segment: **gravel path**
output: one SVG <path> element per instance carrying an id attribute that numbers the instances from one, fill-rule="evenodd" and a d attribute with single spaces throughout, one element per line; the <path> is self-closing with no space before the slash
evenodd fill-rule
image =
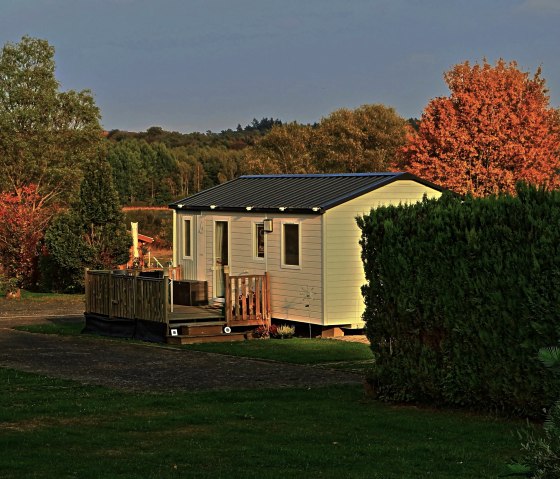
<path id="1" fill-rule="evenodd" d="M 94 384 L 129 390 L 155 391 L 191 391 L 296 387 L 307 388 L 338 384 L 360 384 L 364 381 L 360 375 L 352 373 L 308 366 L 249 359 L 202 352 L 175 349 L 158 346 L 97 339 L 86 336 L 77 337 L 36 334 L 12 330 L 16 324 L 28 324 L 48 320 L 44 317 L 25 316 L 14 318 L 0 315 L 0 366 L 25 371 L 41 373 L 48 376 L 75 380 L 85 384 Z"/>

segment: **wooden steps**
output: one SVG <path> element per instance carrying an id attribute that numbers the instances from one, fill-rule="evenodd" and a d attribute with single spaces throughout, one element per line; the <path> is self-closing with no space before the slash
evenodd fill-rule
<path id="1" fill-rule="evenodd" d="M 245 333 L 224 333 L 223 329 L 226 324 L 225 321 L 217 321 L 213 322 L 187 323 L 170 325 L 170 329 L 177 329 L 178 335 L 170 335 L 166 337 L 166 342 L 169 344 L 182 345 L 209 342 L 228 342 L 241 341 L 245 340 Z"/>
<path id="2" fill-rule="evenodd" d="M 219 335 L 223 333 L 223 329 L 226 323 L 224 322 L 203 322 L 199 323 L 193 323 L 183 324 L 177 327 L 179 335 L 190 336 L 198 336 Z"/>
<path id="3" fill-rule="evenodd" d="M 197 335 L 189 336 L 183 335 L 171 336 L 167 336 L 166 341 L 169 344 L 180 345 L 204 343 L 221 342 L 226 342 L 245 341 L 245 333 L 229 333 L 231 334 L 222 333 L 220 334 L 210 335 Z"/>

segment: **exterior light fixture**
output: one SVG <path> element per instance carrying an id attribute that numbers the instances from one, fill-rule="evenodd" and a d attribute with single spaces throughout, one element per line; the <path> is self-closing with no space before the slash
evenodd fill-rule
<path id="1" fill-rule="evenodd" d="M 280 207 L 279 206 L 279 210 L 283 212 L 284 211 L 286 210 L 286 207 L 282 207 L 284 206 Z"/>
<path id="2" fill-rule="evenodd" d="M 263 229 L 265 233 L 269 233 L 273 232 L 273 220 L 271 219 L 264 219 L 263 222 Z"/>
<path id="3" fill-rule="evenodd" d="M 251 211 L 253 207 L 251 206 L 247 206 L 246 209 L 247 211 Z"/>
<path id="4" fill-rule="evenodd" d="M 214 210 L 217 206 L 218 205 L 213 204 L 211 206 L 210 204 L 210 209 Z"/>
<path id="5" fill-rule="evenodd" d="M 179 203 L 181 204 L 177 204 L 177 206 L 179 209 L 183 207 L 183 204 Z"/>
<path id="6" fill-rule="evenodd" d="M 313 206 L 312 211 L 317 212 L 321 209 L 318 207 L 314 207 Z"/>

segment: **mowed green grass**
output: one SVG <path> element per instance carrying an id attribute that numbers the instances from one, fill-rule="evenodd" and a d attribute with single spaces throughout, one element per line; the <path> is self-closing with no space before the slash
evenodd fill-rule
<path id="1" fill-rule="evenodd" d="M 205 343 L 182 346 L 186 349 L 255 358 L 302 364 L 332 363 L 344 361 L 364 361 L 374 359 L 369 344 L 342 341 L 325 339 L 291 338 L 282 340 L 278 339 L 260 340 L 226 343 Z"/>
<path id="2" fill-rule="evenodd" d="M 324 365 L 332 368 L 362 371 L 373 366 L 373 357 L 369 344 L 325 339 L 315 339 L 294 338 L 287 340 L 256 340 L 227 343 L 207 343 L 181 346 L 185 349 L 252 358 L 300 364 Z M 19 326 L 15 329 L 36 333 L 67 335 L 79 335 L 85 324 L 83 320 L 73 319 L 56 319 L 46 323 L 31 325 Z"/>
<path id="3" fill-rule="evenodd" d="M 45 334 L 54 334 L 68 336 L 73 336 L 81 334 L 82 331 L 85 326 L 85 322 L 83 319 L 69 318 L 52 319 L 49 322 L 37 324 L 25 325 L 15 327 L 16 330 Z"/>
<path id="4" fill-rule="evenodd" d="M 442 478 L 493 478 L 506 471 L 504 464 L 518 451 L 518 439 L 515 433 L 520 424 L 470 414 L 391 406 L 365 399 L 361 388 L 352 386 L 311 389 L 288 389 L 215 392 L 135 393 L 90 386 L 0 368 L 0 452 L 0 477 L 5 478 L 228 478 L 366 478 L 371 479 Z"/>

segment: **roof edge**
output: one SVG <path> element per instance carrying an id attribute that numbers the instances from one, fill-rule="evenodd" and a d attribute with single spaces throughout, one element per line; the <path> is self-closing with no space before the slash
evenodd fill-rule
<path id="1" fill-rule="evenodd" d="M 335 177 L 374 177 L 391 176 L 396 175 L 401 173 L 399 172 L 368 172 L 364 173 L 331 173 L 287 174 L 275 174 L 253 175 L 241 175 L 239 178 L 253 179 L 258 178 L 312 178 Z"/>
<path id="2" fill-rule="evenodd" d="M 411 180 L 440 192 L 446 191 L 446 189 L 429 181 L 423 179 L 407 172 L 398 172 L 394 173 L 388 174 L 386 179 L 373 185 L 368 185 L 360 189 L 353 191 L 351 194 L 340 197 L 321 206 L 326 210 L 330 209 L 364 194 L 388 185 L 399 180 Z"/>

